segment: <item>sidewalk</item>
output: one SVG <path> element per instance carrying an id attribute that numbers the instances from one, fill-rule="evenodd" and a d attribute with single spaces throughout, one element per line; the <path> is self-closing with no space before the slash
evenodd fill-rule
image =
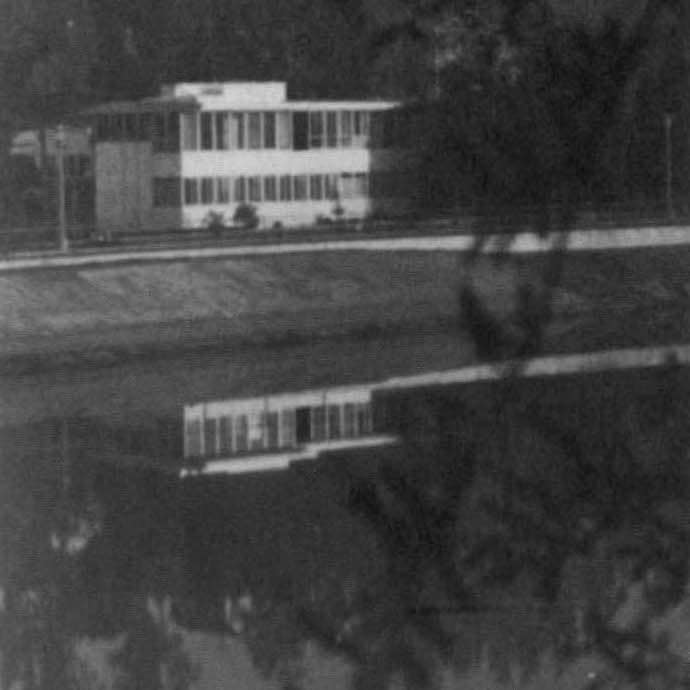
<path id="1" fill-rule="evenodd" d="M 16 257 L 0 260 L 0 272 L 28 269 L 110 265 L 114 264 L 238 257 L 316 252 L 355 251 L 421 251 L 466 252 L 477 250 L 485 254 L 501 253 L 522 254 L 544 253 L 560 248 L 570 251 L 596 251 L 690 245 L 690 226 L 664 226 L 658 227 L 604 229 L 600 230 L 577 230 L 567 233 L 567 239 L 559 233 L 542 238 L 531 232 L 508 235 L 491 235 L 484 238 L 467 235 L 437 235 L 410 237 L 312 241 L 306 241 L 260 245 L 226 246 L 195 248 L 140 249 L 98 253 L 77 252 L 64 254 L 55 253 L 35 255 L 25 253 Z"/>

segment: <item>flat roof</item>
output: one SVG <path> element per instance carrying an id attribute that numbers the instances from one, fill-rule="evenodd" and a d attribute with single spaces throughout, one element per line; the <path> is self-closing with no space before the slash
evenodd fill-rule
<path id="1" fill-rule="evenodd" d="M 275 112 L 286 111 L 326 111 L 349 110 L 375 111 L 397 108 L 402 104 L 396 101 L 378 100 L 319 100 L 271 101 L 214 99 L 214 102 L 202 102 L 192 96 L 163 98 L 157 97 L 133 101 L 111 101 L 83 110 L 82 114 L 86 116 L 137 113 L 217 111 L 271 111 Z"/>

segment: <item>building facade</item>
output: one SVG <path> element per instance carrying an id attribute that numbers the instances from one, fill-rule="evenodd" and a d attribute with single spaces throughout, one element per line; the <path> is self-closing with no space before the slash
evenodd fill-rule
<path id="1" fill-rule="evenodd" d="M 363 218 L 370 214 L 400 212 L 399 185 L 393 178 L 400 175 L 400 152 L 390 146 L 389 122 L 398 104 L 384 101 L 289 101 L 285 82 L 232 82 L 207 84 L 183 83 L 163 88 L 159 97 L 132 102 L 111 102 L 88 111 L 93 120 L 96 191 L 96 220 L 99 231 L 108 233 L 202 227 L 214 221 L 237 225 L 237 208 L 249 205 L 255 210 L 259 227 L 311 225 L 319 220 Z"/>

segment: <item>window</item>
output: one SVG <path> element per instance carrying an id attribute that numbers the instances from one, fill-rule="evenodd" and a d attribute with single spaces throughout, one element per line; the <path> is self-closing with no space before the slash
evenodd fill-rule
<path id="1" fill-rule="evenodd" d="M 130 113 L 124 115 L 124 121 L 123 125 L 124 129 L 124 139 L 128 141 L 133 141 L 137 139 L 137 118 L 136 114 Z"/>
<path id="2" fill-rule="evenodd" d="M 248 122 L 249 137 L 249 149 L 257 149 L 261 147 L 261 113 L 253 112 L 248 114 L 249 124 Z"/>
<path id="3" fill-rule="evenodd" d="M 361 172 L 363 173 L 356 173 L 354 179 L 354 195 L 361 197 L 367 197 L 369 193 L 368 177 L 367 173 Z"/>
<path id="4" fill-rule="evenodd" d="M 311 422 L 312 432 L 312 441 L 324 441 L 326 438 L 326 408 L 322 406 L 312 408 L 312 418 Z"/>
<path id="5" fill-rule="evenodd" d="M 231 416 L 225 416 L 219 419 L 219 454 L 225 454 L 232 453 L 233 449 L 232 439 L 233 429 L 233 421 Z"/>
<path id="6" fill-rule="evenodd" d="M 235 178 L 234 191 L 234 200 L 241 203 L 246 201 L 246 179 L 242 176 Z"/>
<path id="7" fill-rule="evenodd" d="M 175 152 L 179 150 L 180 139 L 179 122 L 179 114 L 175 112 L 171 112 L 166 114 L 160 113 L 155 114 L 153 122 L 152 134 L 153 148 L 154 152 Z"/>
<path id="8" fill-rule="evenodd" d="M 294 447 L 296 440 L 295 431 L 296 427 L 295 426 L 296 422 L 294 409 L 286 409 L 281 412 L 281 446 L 288 448 L 290 447 Z"/>
<path id="9" fill-rule="evenodd" d="M 276 201 L 277 197 L 276 178 L 275 176 L 268 176 L 264 178 L 264 201 Z"/>
<path id="10" fill-rule="evenodd" d="M 313 200 L 323 200 L 323 190 L 322 175 L 310 175 L 310 198 Z"/>
<path id="11" fill-rule="evenodd" d="M 180 179 L 176 177 L 168 177 L 166 178 L 153 178 L 153 203 L 154 207 L 180 207 Z"/>
<path id="12" fill-rule="evenodd" d="M 253 176 L 248 178 L 249 186 L 249 200 L 252 202 L 260 202 L 262 197 L 261 196 L 261 177 L 257 176 Z"/>
<path id="13" fill-rule="evenodd" d="M 248 423 L 246 415 L 238 415 L 235 420 L 235 452 L 246 452 L 248 449 Z"/>
<path id="14" fill-rule="evenodd" d="M 265 414 L 266 413 L 261 412 L 257 413 L 251 413 L 249 416 L 249 445 L 251 449 L 260 449 L 264 448 L 264 434 L 266 425 Z"/>
<path id="15" fill-rule="evenodd" d="M 357 404 L 357 423 L 359 436 L 367 433 L 371 433 L 372 429 L 372 425 L 371 408 L 370 404 L 365 402 Z"/>
<path id="16" fill-rule="evenodd" d="M 338 142 L 337 121 L 337 111 L 330 111 L 326 113 L 326 145 L 331 148 L 336 147 Z"/>
<path id="17" fill-rule="evenodd" d="M 216 112 L 214 117 L 215 121 L 215 135 L 216 149 L 223 150 L 227 150 L 229 147 L 230 132 L 229 121 L 229 113 L 225 112 Z"/>
<path id="18" fill-rule="evenodd" d="M 213 113 L 206 112 L 201 114 L 201 150 L 211 150 L 213 147 Z"/>
<path id="19" fill-rule="evenodd" d="M 146 141 L 150 140 L 151 136 L 151 115 L 148 113 L 144 113 L 139 116 L 138 130 L 137 133 L 137 138 L 142 141 Z"/>
<path id="20" fill-rule="evenodd" d="M 216 179 L 216 198 L 218 203 L 230 203 L 230 179 L 226 177 L 220 177 Z"/>
<path id="21" fill-rule="evenodd" d="M 185 178 L 184 183 L 184 204 L 191 205 L 199 203 L 198 188 L 198 180 L 195 178 Z"/>
<path id="22" fill-rule="evenodd" d="M 264 136 L 263 145 L 265 149 L 272 149 L 276 148 L 276 120 L 275 113 L 271 112 L 264 112 L 263 117 Z"/>
<path id="23" fill-rule="evenodd" d="M 351 173 L 342 173 L 341 177 L 340 184 L 341 195 L 343 199 L 350 199 L 355 196 L 355 192 L 354 175 Z"/>
<path id="24" fill-rule="evenodd" d="M 124 134 L 124 119 L 122 115 L 114 115 L 111 121 L 111 131 L 112 139 L 116 141 L 122 141 Z"/>
<path id="25" fill-rule="evenodd" d="M 217 420 L 214 418 L 206 418 L 204 421 L 204 456 L 212 456 L 217 454 Z"/>
<path id="26" fill-rule="evenodd" d="M 340 125 L 341 129 L 340 133 L 341 143 L 342 147 L 350 147 L 352 144 L 352 113 L 349 111 L 342 111 L 340 114 Z"/>
<path id="27" fill-rule="evenodd" d="M 324 175 L 324 190 L 325 198 L 331 200 L 336 200 L 339 198 L 338 187 L 338 176 L 334 174 Z"/>
<path id="28" fill-rule="evenodd" d="M 198 147 L 198 134 L 197 130 L 198 120 L 196 113 L 186 113 L 181 115 L 181 123 L 182 145 L 183 150 L 196 150 Z"/>
<path id="29" fill-rule="evenodd" d="M 185 444 L 185 457 L 199 457 L 202 455 L 201 446 L 201 421 L 198 419 L 188 420 L 186 425 Z"/>
<path id="30" fill-rule="evenodd" d="M 352 403 L 346 403 L 343 408 L 344 418 L 344 437 L 352 437 L 356 435 L 356 426 L 355 405 Z"/>
<path id="31" fill-rule="evenodd" d="M 212 204 L 214 200 L 213 195 L 214 186 L 214 182 L 213 178 L 208 178 L 206 177 L 201 179 L 201 204 Z"/>
<path id="32" fill-rule="evenodd" d="M 156 113 L 154 116 L 152 128 L 152 135 L 153 151 L 159 151 L 163 150 L 163 145 L 165 133 L 165 119 L 162 113 Z M 114 134 L 111 126 L 111 136 Z M 113 118 L 112 124 L 114 125 L 115 118 Z"/>
<path id="33" fill-rule="evenodd" d="M 328 437 L 331 439 L 337 439 L 341 437 L 340 409 L 340 405 L 329 405 L 327 409 L 328 423 Z"/>
<path id="34" fill-rule="evenodd" d="M 293 144 L 293 150 L 307 150 L 309 143 L 309 127 L 308 112 L 293 112 L 292 124 Z"/>
<path id="35" fill-rule="evenodd" d="M 231 149 L 241 149 L 245 148 L 245 137 L 244 133 L 245 129 L 245 122 L 244 113 L 232 113 L 230 120 L 230 136 L 229 145 Z"/>
<path id="36" fill-rule="evenodd" d="M 284 175 L 280 177 L 280 201 L 290 201 L 292 198 L 292 181 L 290 175 Z"/>
<path id="37" fill-rule="evenodd" d="M 291 137 L 290 124 L 291 120 L 289 112 L 278 112 L 276 121 L 277 137 L 278 147 L 282 149 L 289 149 L 291 146 Z"/>
<path id="38" fill-rule="evenodd" d="M 300 175 L 293 178 L 294 190 L 294 194 L 293 196 L 295 201 L 302 201 L 307 199 L 307 175 Z"/>
<path id="39" fill-rule="evenodd" d="M 369 132 L 369 113 L 366 111 L 356 111 L 354 114 L 354 134 L 357 136 L 368 136 Z"/>
<path id="40" fill-rule="evenodd" d="M 309 112 L 309 148 L 319 148 L 323 146 L 323 113 L 319 111 Z"/>
<path id="41" fill-rule="evenodd" d="M 266 415 L 266 444 L 269 449 L 277 449 L 279 446 L 279 417 L 277 412 L 268 412 Z"/>

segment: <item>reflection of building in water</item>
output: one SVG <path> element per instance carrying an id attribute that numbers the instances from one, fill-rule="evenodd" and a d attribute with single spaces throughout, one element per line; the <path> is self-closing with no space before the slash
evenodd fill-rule
<path id="1" fill-rule="evenodd" d="M 351 386 L 241 399 L 209 402 L 186 406 L 184 410 L 184 455 L 186 464 L 199 464 L 205 472 L 241 472 L 285 467 L 293 461 L 313 458 L 326 451 L 345 450 L 393 443 L 396 439 L 392 436 L 374 433 L 371 386 Z M 194 470 L 184 470 L 185 474 Z"/>

